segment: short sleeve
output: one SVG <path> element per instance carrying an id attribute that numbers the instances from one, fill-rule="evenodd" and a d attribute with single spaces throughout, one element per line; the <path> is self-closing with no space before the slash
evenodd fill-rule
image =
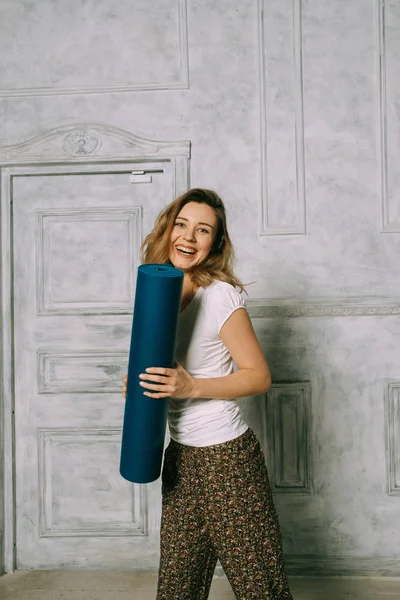
<path id="1" fill-rule="evenodd" d="M 225 282 L 216 282 L 214 285 L 210 295 L 210 310 L 214 320 L 216 320 L 219 334 L 222 327 L 229 317 L 237 310 L 241 308 L 245 308 L 245 303 L 240 293 L 231 285 Z"/>

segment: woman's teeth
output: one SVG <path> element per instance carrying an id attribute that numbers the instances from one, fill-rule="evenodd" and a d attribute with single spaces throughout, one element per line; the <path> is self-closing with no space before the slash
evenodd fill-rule
<path id="1" fill-rule="evenodd" d="M 177 247 L 177 250 L 182 253 L 186 255 L 194 255 L 196 252 L 197 251 L 193 249 L 189 249 L 181 247 Z"/>

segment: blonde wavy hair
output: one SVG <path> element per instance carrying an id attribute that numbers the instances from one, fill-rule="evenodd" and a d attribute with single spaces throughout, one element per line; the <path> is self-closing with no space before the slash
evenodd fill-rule
<path id="1" fill-rule="evenodd" d="M 171 234 L 177 217 L 184 206 L 190 202 L 194 202 L 207 205 L 214 210 L 218 221 L 218 225 L 212 248 L 204 262 L 196 266 L 191 273 L 192 282 L 199 287 L 208 287 L 214 279 L 226 282 L 243 291 L 245 287 L 235 274 L 233 269 L 234 259 L 234 249 L 228 233 L 225 208 L 222 200 L 214 191 L 200 188 L 194 188 L 183 194 L 166 207 L 159 215 L 152 231 L 147 235 L 142 244 L 142 263 L 169 264 L 169 254 Z"/>

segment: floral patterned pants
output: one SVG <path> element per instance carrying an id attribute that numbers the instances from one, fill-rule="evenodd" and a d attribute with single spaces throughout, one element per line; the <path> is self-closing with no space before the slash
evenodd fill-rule
<path id="1" fill-rule="evenodd" d="M 240 437 L 222 444 L 204 447 L 185 446 L 171 441 L 166 451 L 162 479 L 163 506 L 161 530 L 161 556 L 157 600 L 207 600 L 217 560 L 221 563 L 238 600 L 292 600 L 284 570 L 278 519 L 273 502 L 264 456 L 255 434 L 249 429 Z"/>

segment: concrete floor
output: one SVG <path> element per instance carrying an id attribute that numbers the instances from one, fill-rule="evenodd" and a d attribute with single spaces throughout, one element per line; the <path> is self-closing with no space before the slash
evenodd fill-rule
<path id="1" fill-rule="evenodd" d="M 0 600 L 155 600 L 157 575 L 153 572 L 129 573 L 125 572 L 61 571 L 18 571 L 13 574 L 6 575 L 0 579 Z M 294 600 L 400 600 L 400 579 L 375 579 L 360 578 L 346 579 L 292 579 L 291 584 Z M 234 600 L 235 598 L 226 579 L 216 578 L 213 582 L 209 600 Z"/>

